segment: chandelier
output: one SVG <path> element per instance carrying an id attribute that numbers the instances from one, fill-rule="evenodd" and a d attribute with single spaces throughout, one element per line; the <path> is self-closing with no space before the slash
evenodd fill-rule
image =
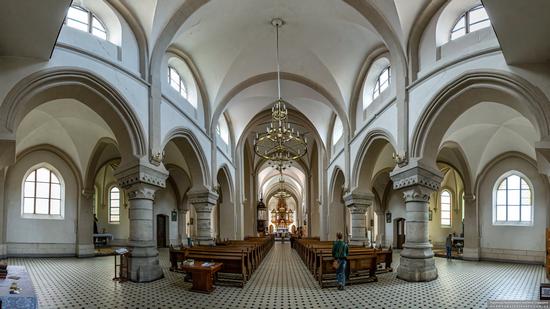
<path id="1" fill-rule="evenodd" d="M 287 102 L 281 98 L 280 72 L 279 55 L 279 29 L 284 23 L 283 19 L 275 18 L 271 23 L 276 29 L 276 51 L 278 99 L 273 102 L 271 113 L 272 118 L 265 132 L 257 133 L 254 142 L 254 150 L 257 155 L 268 161 L 268 164 L 281 171 L 291 166 L 293 161 L 303 156 L 307 153 L 307 138 L 301 134 L 297 129 L 292 128 L 288 120 L 288 111 L 286 107 Z"/>

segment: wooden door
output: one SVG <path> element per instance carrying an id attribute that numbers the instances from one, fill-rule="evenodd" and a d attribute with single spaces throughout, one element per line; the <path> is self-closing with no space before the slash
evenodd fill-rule
<path id="1" fill-rule="evenodd" d="M 397 230 L 397 241 L 396 248 L 398 249 L 402 249 L 405 242 L 405 220 L 404 218 L 400 218 L 396 220 Z"/>
<path id="2" fill-rule="evenodd" d="M 163 215 L 157 215 L 157 247 L 162 248 L 166 247 L 166 243 L 167 237 L 166 232 L 167 216 Z"/>

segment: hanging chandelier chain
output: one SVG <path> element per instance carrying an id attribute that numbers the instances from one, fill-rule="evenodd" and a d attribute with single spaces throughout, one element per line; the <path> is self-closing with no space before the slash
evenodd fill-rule
<path id="1" fill-rule="evenodd" d="M 277 73 L 277 77 L 278 95 L 278 99 L 281 100 L 281 94 L 280 75 L 280 70 L 279 51 L 279 30 L 280 24 L 278 23 L 274 26 L 276 26 L 276 53 Z"/>
<path id="2" fill-rule="evenodd" d="M 307 139 L 304 135 L 300 136 L 300 132 L 292 127 L 288 121 L 288 111 L 286 107 L 286 101 L 282 99 L 281 92 L 280 64 L 279 43 L 279 28 L 285 23 L 280 18 L 274 18 L 271 23 L 276 29 L 276 54 L 277 76 L 277 100 L 274 102 L 271 110 L 272 114 L 272 119 L 265 132 L 257 133 L 254 142 L 254 150 L 257 155 L 265 159 L 277 169 L 281 171 L 291 166 L 293 161 L 305 155 L 307 151 Z"/>

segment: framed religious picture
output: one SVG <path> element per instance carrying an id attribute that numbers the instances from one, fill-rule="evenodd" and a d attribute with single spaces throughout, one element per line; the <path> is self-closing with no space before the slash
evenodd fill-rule
<path id="1" fill-rule="evenodd" d="M 174 209 L 171 213 L 171 221 L 175 222 L 176 220 L 177 222 L 177 211 L 175 210 Z"/>
<path id="2" fill-rule="evenodd" d="M 433 219 L 433 212 L 430 208 L 429 213 L 429 221 L 432 221 Z"/>
<path id="3" fill-rule="evenodd" d="M 391 223 L 392 219 L 392 217 L 391 212 L 387 212 L 386 215 L 386 223 Z"/>

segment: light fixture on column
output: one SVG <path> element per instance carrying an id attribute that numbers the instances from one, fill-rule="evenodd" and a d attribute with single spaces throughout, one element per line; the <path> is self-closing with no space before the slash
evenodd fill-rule
<path id="1" fill-rule="evenodd" d="M 292 128 L 288 120 L 288 115 L 289 111 L 286 107 L 287 102 L 281 98 L 280 74 L 279 55 L 279 29 L 285 22 L 279 18 L 274 18 L 271 23 L 276 29 L 276 50 L 277 72 L 277 80 L 278 98 L 273 104 L 271 111 L 272 118 L 270 123 L 265 132 L 257 133 L 254 142 L 254 150 L 257 155 L 266 160 L 270 165 L 279 170 L 282 170 L 290 167 L 293 161 L 303 156 L 307 153 L 307 138 L 301 134 L 297 129 Z"/>

